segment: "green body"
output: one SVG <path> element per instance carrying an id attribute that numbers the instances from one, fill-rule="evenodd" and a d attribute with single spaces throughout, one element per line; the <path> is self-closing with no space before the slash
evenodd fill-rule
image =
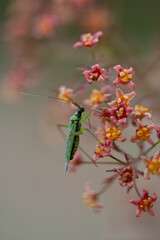
<path id="1" fill-rule="evenodd" d="M 65 171 L 67 171 L 70 160 L 72 160 L 73 159 L 78 147 L 79 143 L 79 135 L 83 133 L 82 130 L 81 126 L 82 114 L 84 112 L 84 108 L 79 108 L 75 114 L 70 118 L 68 130 L 66 143 L 65 154 L 66 160 Z"/>

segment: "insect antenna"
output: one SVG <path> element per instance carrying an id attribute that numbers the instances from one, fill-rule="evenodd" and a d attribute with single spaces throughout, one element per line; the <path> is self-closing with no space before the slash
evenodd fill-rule
<path id="1" fill-rule="evenodd" d="M 79 108 L 81 108 L 81 107 L 78 103 L 74 101 L 69 99 L 65 99 L 51 96 L 41 94 L 29 92 L 21 91 L 20 93 L 25 95 L 32 96 L 40 97 L 45 98 L 58 100 L 68 102 L 70 102 L 74 105 Z M 104 109 L 97 107 L 96 108 L 90 105 L 86 104 L 83 104 L 91 108 L 99 113 L 97 110 L 97 109 L 102 111 Z"/>

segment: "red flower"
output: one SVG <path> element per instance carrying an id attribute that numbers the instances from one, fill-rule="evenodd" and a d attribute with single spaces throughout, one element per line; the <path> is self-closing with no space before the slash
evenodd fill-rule
<path id="1" fill-rule="evenodd" d="M 144 172 L 144 179 L 149 179 L 150 175 L 150 173 L 154 174 L 158 176 L 160 176 L 160 150 L 158 151 L 150 158 L 149 158 L 145 156 L 141 156 L 141 158 L 146 164 L 146 168 Z"/>
<path id="2" fill-rule="evenodd" d="M 143 125 L 139 119 L 137 119 L 136 124 L 137 122 L 137 127 L 138 127 L 136 131 L 136 134 L 133 135 L 131 139 L 131 142 L 135 143 L 135 142 L 139 141 L 144 142 L 142 141 L 146 141 L 150 144 L 153 145 L 154 143 L 152 139 L 151 140 L 150 136 L 155 126 L 155 124 L 153 123 L 149 125 Z"/>
<path id="3" fill-rule="evenodd" d="M 80 46 L 87 47 L 91 47 L 97 43 L 98 42 L 98 38 L 104 34 L 100 31 L 99 31 L 97 32 L 96 33 L 92 35 L 91 33 L 83 34 L 81 36 L 81 41 L 76 42 L 73 46 L 75 48 L 79 47 Z"/>
<path id="4" fill-rule="evenodd" d="M 96 107 L 100 104 L 107 100 L 111 95 L 110 93 L 106 94 L 104 93 L 107 89 L 108 91 L 109 86 L 108 85 L 104 85 L 100 90 L 94 89 L 92 89 L 92 94 L 90 95 L 90 99 L 87 99 L 83 102 L 89 105 L 93 105 L 91 106 Z"/>
<path id="5" fill-rule="evenodd" d="M 121 84 L 123 84 L 127 86 L 133 90 L 135 89 L 135 84 L 130 80 L 132 80 L 132 76 L 134 73 L 134 71 L 132 67 L 128 69 L 123 69 L 120 65 L 116 65 L 114 68 L 118 73 L 118 77 L 114 82 L 113 80 L 113 84 L 117 87 Z"/>
<path id="6" fill-rule="evenodd" d="M 122 187 L 127 186 L 127 192 L 129 192 L 129 191 L 134 185 L 134 179 L 138 178 L 138 176 L 136 172 L 132 170 L 131 166 L 129 166 L 122 168 L 118 169 L 108 170 L 105 172 L 118 172 L 116 173 L 120 176 L 119 181 L 119 183 Z"/>
<path id="7" fill-rule="evenodd" d="M 120 124 L 125 124 L 127 120 L 127 116 L 131 113 L 133 109 L 127 106 L 126 106 L 125 102 L 121 102 L 117 107 L 112 107 L 107 110 L 106 111 L 107 114 L 106 115 L 110 116 L 110 121 L 111 123 L 116 125 L 119 121 Z"/>
<path id="8" fill-rule="evenodd" d="M 104 68 L 100 68 L 99 65 L 100 64 L 96 64 L 91 67 L 93 69 L 91 70 L 87 70 L 83 72 L 84 77 L 86 78 L 89 84 L 90 84 L 94 81 L 98 81 L 101 82 L 109 78 L 105 75 L 108 71 L 109 73 L 109 70 L 105 70 Z"/>
<path id="9" fill-rule="evenodd" d="M 95 148 L 94 156 L 93 157 L 93 161 L 95 162 L 100 158 L 102 158 L 106 156 L 110 156 L 111 150 L 111 146 L 108 145 L 107 147 L 106 144 L 98 143 Z"/>
<path id="10" fill-rule="evenodd" d="M 135 118 L 139 118 L 141 121 L 145 116 L 150 120 L 152 118 L 152 114 L 149 110 L 148 108 L 138 105 L 135 105 L 134 109 L 132 113 L 132 114 Z"/>
<path id="11" fill-rule="evenodd" d="M 103 208 L 103 204 L 101 204 L 98 200 L 98 193 L 95 192 L 90 190 L 90 186 L 87 182 L 87 184 L 85 184 L 85 191 L 82 196 L 82 199 L 85 200 L 86 205 L 87 207 L 92 209 L 96 211 L 97 211 L 101 208 Z"/>
<path id="12" fill-rule="evenodd" d="M 136 217 L 140 217 L 142 213 L 142 211 L 145 212 L 149 213 L 149 214 L 154 216 L 156 215 L 154 211 L 153 210 L 153 204 L 157 199 L 157 194 L 155 193 L 153 193 L 153 197 L 149 196 L 148 191 L 144 189 L 143 188 L 142 197 L 140 200 L 130 200 L 130 204 L 131 203 L 137 206 L 137 208 Z"/>
<path id="13" fill-rule="evenodd" d="M 135 91 L 133 91 L 127 94 L 124 94 L 122 90 L 118 88 L 116 90 L 116 100 L 111 101 L 113 102 L 108 103 L 109 106 L 114 107 L 123 102 L 126 102 L 124 103 L 128 106 L 130 104 L 130 100 L 136 95 Z"/>

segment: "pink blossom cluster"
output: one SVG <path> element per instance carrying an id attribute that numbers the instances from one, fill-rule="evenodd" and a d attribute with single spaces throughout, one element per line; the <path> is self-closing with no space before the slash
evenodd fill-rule
<path id="1" fill-rule="evenodd" d="M 85 99 L 84 102 L 88 107 L 92 108 L 92 118 L 95 119 L 94 124 L 94 128 L 90 129 L 91 134 L 97 142 L 93 150 L 94 152 L 91 158 L 96 164 L 96 165 L 101 164 L 105 166 L 106 174 L 112 173 L 113 175 L 109 177 L 107 176 L 103 183 L 103 187 L 97 192 L 91 191 L 88 183 L 85 187 L 85 191 L 82 198 L 85 200 L 87 206 L 97 211 L 104 206 L 99 201 L 99 197 L 107 188 L 106 186 L 110 185 L 118 179 L 120 186 L 126 188 L 128 193 L 133 189 L 135 189 L 139 199 L 135 200 L 131 199 L 129 202 L 137 206 L 136 217 L 140 217 L 143 211 L 155 216 L 153 206 L 157 198 L 157 194 L 153 192 L 153 196 L 150 196 L 148 190 L 142 188 L 142 195 L 137 184 L 139 179 L 143 178 L 146 180 L 150 179 L 152 175 L 160 176 L 160 150 L 155 150 L 155 148 L 160 142 L 160 127 L 154 122 L 152 122 L 152 112 L 145 106 L 136 104 L 135 107 L 132 101 L 136 94 L 134 76 L 135 72 L 132 66 L 123 68 L 121 65 L 114 66 L 113 69 L 109 69 L 102 67 L 103 63 L 94 57 L 93 60 L 96 62 L 89 67 L 83 67 L 83 78 L 86 82 L 85 88 L 92 86 L 91 93 L 88 99 Z M 74 44 L 74 49 L 80 46 L 82 47 L 91 49 L 92 57 L 95 50 L 95 45 L 99 42 L 99 38 L 102 36 L 102 32 L 100 31 L 93 34 L 87 33 L 82 35 L 79 41 Z M 70 172 L 75 172 L 77 166 L 85 164 L 91 164 L 93 163 L 82 159 L 80 152 L 78 150 L 69 166 Z M 127 147 L 123 151 L 120 143 L 124 143 L 128 141 L 132 144 L 136 144 L 139 150 L 139 156 L 133 156 L 127 152 Z M 134 132 L 130 138 L 124 134 L 126 129 L 132 129 Z M 110 72 L 115 75 L 115 79 L 110 81 Z M 107 167 L 112 164 L 119 167 L 108 169 Z M 59 93 L 62 94 L 69 93 L 69 89 Z M 69 100 L 76 91 L 72 90 L 72 96 L 67 96 Z M 153 133 L 156 133 L 157 137 L 153 137 Z M 141 168 L 140 165 L 141 161 L 143 163 Z M 93 133 L 93 129 L 97 128 Z M 120 157 L 116 157 L 118 153 Z M 152 155 L 149 156 L 150 151 Z M 121 89 L 122 85 L 124 90 Z"/>
<path id="2" fill-rule="evenodd" d="M 63 29 L 67 25 L 75 23 L 85 29 L 89 27 L 96 30 L 98 26 L 103 28 L 107 27 L 104 21 L 106 21 L 109 27 L 110 19 L 109 11 L 105 11 L 100 9 L 98 10 L 94 7 L 94 3 L 96 0 L 44 0 L 14 0 L 9 6 L 8 13 L 8 19 L 4 26 L 4 41 L 7 42 L 11 61 L 11 66 L 4 78 L 3 90 L 3 94 L 6 99 L 13 101 L 18 99 L 20 91 L 26 91 L 26 90 L 39 82 L 42 69 L 45 71 L 46 54 L 50 48 L 55 48 L 51 41 L 57 35 L 58 29 Z M 98 38 L 102 33 L 101 31 L 94 36 L 93 42 L 98 42 Z M 93 14 L 99 14 L 99 22 L 95 23 L 95 18 L 93 18 Z M 19 69 L 23 70 L 23 74 L 19 74 Z M 83 42 L 87 47 L 87 40 Z M 87 21 L 89 25 L 85 25 Z M 82 39 L 86 36 L 82 37 Z"/>

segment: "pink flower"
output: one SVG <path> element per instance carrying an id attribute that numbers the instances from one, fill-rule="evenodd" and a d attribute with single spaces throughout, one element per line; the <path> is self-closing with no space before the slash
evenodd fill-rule
<path id="1" fill-rule="evenodd" d="M 106 113 L 109 117 L 110 115 L 110 121 L 113 125 L 117 125 L 117 123 L 124 124 L 125 124 L 127 120 L 127 116 L 132 112 L 133 108 L 131 108 L 125 105 L 125 102 L 121 102 L 117 107 L 113 107 L 108 109 L 107 111 L 106 109 Z"/>
<path id="2" fill-rule="evenodd" d="M 72 101 L 73 95 L 73 90 L 69 88 L 64 87 L 66 86 L 62 86 L 60 87 L 59 88 L 59 93 L 58 98 L 63 99 L 64 99 L 63 103 L 68 104 L 69 104 L 73 105 L 71 101 Z"/>
<path id="3" fill-rule="evenodd" d="M 120 177 L 119 179 L 119 183 L 122 187 L 127 186 L 127 192 L 131 191 L 130 190 L 134 185 L 134 179 L 138 178 L 138 176 L 136 172 L 132 170 L 131 166 L 126 166 L 128 167 L 121 168 L 119 169 L 107 170 L 107 172 L 112 172 L 110 171 L 117 172 Z"/>
<path id="4" fill-rule="evenodd" d="M 91 33 L 83 34 L 81 36 L 81 41 L 76 42 L 73 46 L 75 48 L 79 47 L 80 46 L 87 47 L 91 47 L 95 45 L 98 41 L 98 38 L 104 34 L 100 31 L 99 31 L 97 32 L 96 33 L 92 35 Z"/>
<path id="5" fill-rule="evenodd" d="M 158 176 L 160 176 L 160 150 L 158 151 L 150 158 L 149 158 L 145 156 L 141 156 L 141 158 L 146 164 L 146 168 L 144 172 L 144 179 L 149 179 L 150 175 L 150 173 L 154 174 Z"/>
<path id="6" fill-rule="evenodd" d="M 110 146 L 106 146 L 105 144 L 99 143 L 98 143 L 95 148 L 94 156 L 93 157 L 93 161 L 95 162 L 100 158 L 102 158 L 106 156 L 110 156 L 111 150 Z"/>
<path id="7" fill-rule="evenodd" d="M 151 140 L 150 136 L 152 132 L 155 127 L 155 124 L 153 123 L 149 125 L 143 125 L 139 119 L 137 119 L 136 124 L 137 122 L 137 127 L 138 127 L 136 131 L 136 134 L 132 136 L 131 141 L 132 142 L 134 143 L 138 141 L 146 141 L 150 144 L 153 145 L 154 143 L 152 139 Z"/>
<path id="8" fill-rule="evenodd" d="M 142 196 L 143 197 L 139 200 L 130 200 L 130 204 L 131 203 L 137 206 L 137 208 L 136 217 L 140 217 L 142 213 L 142 212 L 146 212 L 153 216 L 155 216 L 156 215 L 154 211 L 153 210 L 153 204 L 157 199 L 157 194 L 155 193 L 153 193 L 153 197 L 149 196 L 149 194 L 147 190 L 143 189 Z"/>
<path id="9" fill-rule="evenodd" d="M 116 100 L 111 101 L 113 102 L 108 103 L 109 106 L 114 107 L 121 103 L 122 102 L 126 102 L 124 103 L 128 106 L 130 104 L 130 100 L 136 95 L 135 91 L 131 91 L 133 92 L 126 94 L 125 95 L 121 89 L 117 88 L 116 91 Z"/>
<path id="10" fill-rule="evenodd" d="M 82 159 L 80 155 L 80 152 L 77 150 L 75 154 L 73 159 L 70 161 L 69 168 L 69 172 L 75 172 L 76 171 L 76 167 L 81 164 L 83 163 Z"/>
<path id="11" fill-rule="evenodd" d="M 113 80 L 113 84 L 117 87 L 121 84 L 123 84 L 130 88 L 134 91 L 135 87 L 135 85 L 132 81 L 132 76 L 134 73 L 134 71 L 132 67 L 128 69 L 123 69 L 120 65 L 116 65 L 114 68 L 118 73 L 118 77 L 114 82 Z"/>
<path id="12" fill-rule="evenodd" d="M 84 102 L 89 105 L 92 105 L 93 107 L 97 107 L 98 105 L 102 103 L 112 95 L 110 93 L 108 94 L 103 93 L 110 87 L 107 85 L 106 85 L 102 87 L 101 90 L 94 89 L 92 90 L 92 94 L 90 95 L 90 99 L 86 99 Z"/>
<path id="13" fill-rule="evenodd" d="M 93 69 L 91 70 L 87 70 L 83 72 L 84 77 L 86 78 L 89 84 L 90 84 L 94 81 L 98 81 L 101 82 L 109 78 L 105 75 L 108 71 L 109 73 L 109 70 L 105 70 L 104 68 L 100 68 L 99 65 L 100 64 L 96 64 L 91 67 Z"/>
<path id="14" fill-rule="evenodd" d="M 34 24 L 34 34 L 36 38 L 50 37 L 54 33 L 56 24 L 57 24 L 57 19 L 54 15 L 50 13 L 46 13 L 41 16 L 39 16 L 36 20 Z"/>
<path id="15" fill-rule="evenodd" d="M 101 128 L 96 131 L 96 136 L 100 138 L 101 142 L 105 142 L 103 143 L 110 141 L 112 143 L 116 140 L 120 142 L 122 142 L 126 141 L 126 138 L 121 136 L 122 131 L 121 130 L 120 128 L 115 128 L 117 127 L 113 126 L 107 122 L 105 122 L 104 127 Z"/>
<path id="16" fill-rule="evenodd" d="M 119 182 L 121 186 L 127 186 L 128 188 L 128 190 L 126 191 L 128 191 L 133 187 L 134 183 L 133 179 L 134 181 L 134 179 L 138 178 L 138 176 L 136 172 L 132 170 L 133 169 L 129 166 L 125 167 L 125 168 L 118 170 L 119 177 L 120 175 Z"/>
<path id="17" fill-rule="evenodd" d="M 97 211 L 101 208 L 103 208 L 103 205 L 99 202 L 98 201 L 98 193 L 95 192 L 90 190 L 90 186 L 91 185 L 87 184 L 85 186 L 85 191 L 82 196 L 82 199 L 86 201 L 85 202 L 88 208 L 92 208 L 93 210 Z"/>
<path id="18" fill-rule="evenodd" d="M 132 114 L 135 118 L 139 118 L 141 121 L 145 116 L 149 119 L 153 118 L 152 117 L 152 113 L 148 111 L 150 110 L 149 109 L 145 107 L 137 105 L 135 105 L 134 109 L 132 113 Z"/>

